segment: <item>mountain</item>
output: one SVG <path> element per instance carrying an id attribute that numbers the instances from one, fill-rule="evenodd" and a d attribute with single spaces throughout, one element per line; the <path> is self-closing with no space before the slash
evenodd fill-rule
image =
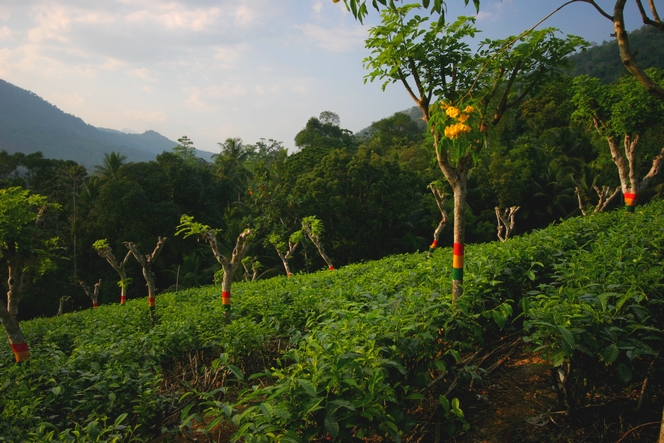
<path id="1" fill-rule="evenodd" d="M 598 78 L 605 84 L 611 83 L 627 73 L 620 58 L 617 42 L 614 38 L 599 45 L 594 45 L 586 51 L 570 56 L 570 60 L 575 64 L 571 74 L 575 76 L 585 74 Z M 630 50 L 636 54 L 635 58 L 640 67 L 644 69 L 655 67 L 664 69 L 664 33 L 652 26 L 644 26 L 639 29 L 629 33 Z"/>
<path id="2" fill-rule="evenodd" d="M 164 151 L 169 151 L 178 144 L 154 131 L 147 131 L 141 134 L 130 134 L 114 130 L 95 127 L 86 123 L 82 119 L 64 112 L 35 94 L 0 79 L 0 150 L 5 150 L 9 153 L 21 152 L 26 154 L 41 151 L 46 158 L 69 160 L 74 160 L 88 168 L 102 163 L 105 154 L 114 151 L 126 156 L 128 161 L 148 161 L 154 159 L 156 155 Z"/>

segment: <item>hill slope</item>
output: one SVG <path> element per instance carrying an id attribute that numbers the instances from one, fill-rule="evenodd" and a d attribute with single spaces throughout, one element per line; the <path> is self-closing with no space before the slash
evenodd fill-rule
<path id="1" fill-rule="evenodd" d="M 114 151 L 126 156 L 128 161 L 149 161 L 164 150 L 171 150 L 177 143 L 153 131 L 147 131 L 142 134 L 126 134 L 118 131 L 98 129 L 79 118 L 64 112 L 35 94 L 0 79 L 0 150 L 5 150 L 9 153 L 21 152 L 26 154 L 41 151 L 46 158 L 74 160 L 89 168 L 102 162 L 104 154 Z"/>
<path id="2" fill-rule="evenodd" d="M 664 247 L 664 204 L 660 201 L 638 209 L 634 214 L 618 211 L 575 219 L 501 243 L 471 245 L 467 247 L 463 296 L 455 303 L 450 302 L 452 250 L 438 249 L 429 260 L 424 253 L 388 257 L 379 261 L 346 266 L 338 270 L 234 285 L 233 323 L 226 326 L 218 288 L 210 287 L 157 296 L 156 318 L 150 319 L 145 299 L 22 323 L 34 356 L 26 366 L 13 364 L 9 347 L 0 343 L 0 429 L 9 441 L 69 441 L 74 431 L 95 442 L 144 438 L 170 432 L 193 440 L 199 432 L 234 432 L 240 441 L 352 441 L 374 435 L 370 441 L 434 441 L 446 433 L 456 434 L 469 423 L 478 423 L 472 410 L 454 398 L 476 387 L 478 397 L 494 394 L 495 388 L 484 384 L 497 356 L 509 358 L 500 342 L 527 341 L 541 349 L 541 363 L 559 373 L 563 411 L 545 410 L 514 425 L 508 437 L 487 441 L 560 441 L 564 408 L 607 407 L 613 411 L 634 410 L 644 378 L 650 377 L 647 394 L 634 421 L 602 421 L 602 439 L 565 437 L 564 441 L 652 441 L 651 435 L 626 432 L 661 417 L 662 338 L 664 289 L 662 262 Z M 513 397 L 537 401 L 538 387 L 523 379 L 517 387 L 534 395 Z M 522 438 L 536 433 L 537 440 Z"/>
<path id="3" fill-rule="evenodd" d="M 575 64 L 571 75 L 576 76 L 584 74 L 598 78 L 605 84 L 614 82 L 627 73 L 620 58 L 616 39 L 591 47 L 586 51 L 571 56 L 570 60 Z M 636 59 L 642 69 L 646 69 L 651 67 L 664 68 L 664 32 L 658 30 L 651 26 L 644 26 L 639 29 L 629 33 L 630 48 L 636 55 Z"/>

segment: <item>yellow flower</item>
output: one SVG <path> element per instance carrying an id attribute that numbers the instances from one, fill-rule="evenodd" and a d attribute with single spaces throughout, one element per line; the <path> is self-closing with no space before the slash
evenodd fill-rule
<path id="1" fill-rule="evenodd" d="M 451 106 L 449 104 L 445 102 L 441 102 L 441 106 L 440 104 L 441 109 L 446 109 Z"/>
<path id="2" fill-rule="evenodd" d="M 463 113 L 459 115 L 457 119 L 458 121 L 463 123 L 469 119 L 469 115 L 464 113 Z"/>
<path id="3" fill-rule="evenodd" d="M 474 108 L 470 105 L 466 107 L 463 111 L 464 113 L 469 114 L 473 112 L 474 112 Z"/>
<path id="4" fill-rule="evenodd" d="M 451 106 L 447 108 L 445 112 L 446 112 L 447 116 L 451 118 L 455 118 L 460 112 L 458 108 Z"/>

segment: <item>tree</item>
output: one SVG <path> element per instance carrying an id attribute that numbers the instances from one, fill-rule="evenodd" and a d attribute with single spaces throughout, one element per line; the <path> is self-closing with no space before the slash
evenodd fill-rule
<path id="1" fill-rule="evenodd" d="M 156 294 L 156 290 L 155 277 L 152 271 L 152 266 L 162 249 L 167 238 L 159 236 L 153 252 L 146 255 L 142 255 L 135 244 L 132 242 L 122 242 L 129 250 L 142 267 L 142 272 L 148 288 L 148 301 L 151 312 L 153 312 L 155 308 L 156 302 L 155 298 Z"/>
<path id="2" fill-rule="evenodd" d="M 352 12 L 355 17 L 361 22 L 368 12 L 366 4 L 366 0 L 343 0 L 348 10 Z M 444 17 L 446 1 L 441 0 L 420 0 L 423 8 L 428 9 L 431 5 L 431 11 L 440 14 L 442 24 L 444 21 L 445 15 Z M 377 10 L 381 10 L 382 7 L 396 8 L 395 0 L 372 0 L 372 6 Z M 477 12 L 479 12 L 480 0 L 472 0 Z M 463 0 L 465 5 L 469 4 L 470 0 Z M 341 0 L 333 0 L 333 3 L 337 3 Z"/>
<path id="3" fill-rule="evenodd" d="M 218 230 L 211 227 L 194 221 L 194 217 L 185 214 L 181 217 L 179 226 L 177 228 L 176 235 L 183 234 L 185 238 L 192 236 L 197 236 L 209 245 L 216 259 L 221 265 L 223 269 L 222 288 L 222 303 L 225 310 L 226 321 L 230 324 L 231 318 L 231 290 L 232 284 L 236 271 L 241 264 L 248 251 L 253 234 L 253 230 L 248 228 L 242 231 L 237 237 L 235 246 L 231 254 L 229 260 L 221 251 L 217 238 Z"/>
<path id="4" fill-rule="evenodd" d="M 497 41 L 485 40 L 477 55 L 473 56 L 465 39 L 474 37 L 477 30 L 473 27 L 474 18 L 462 17 L 447 26 L 440 20 L 425 28 L 429 18 L 410 14 L 419 5 L 411 3 L 398 8 L 392 4 L 381 13 L 382 24 L 370 29 L 366 45 L 372 54 L 364 60 L 364 67 L 370 71 L 365 77 L 365 81 L 383 80 L 383 90 L 390 83 L 400 82 L 420 109 L 431 134 L 438 164 L 454 193 L 454 232 L 453 301 L 462 294 L 465 230 L 465 216 L 468 174 L 481 154 L 489 123 L 497 124 L 507 110 L 516 106 L 541 84 L 559 73 L 566 63 L 566 58 L 583 40 L 577 37 L 557 38 L 554 29 L 525 32 L 519 36 Z"/>
<path id="5" fill-rule="evenodd" d="M 646 92 L 634 77 L 623 77 L 617 84 L 601 85 L 598 79 L 581 76 L 575 79 L 573 101 L 577 107 L 574 115 L 578 118 L 590 121 L 599 135 L 607 141 L 612 159 L 618 169 L 621 187 L 627 210 L 633 211 L 640 194 L 648 187 L 659 172 L 664 161 L 664 148 L 658 153 L 654 155 L 648 172 L 639 180 L 641 159 L 637 156 L 636 150 L 646 130 L 664 118 L 664 101 L 659 100 Z M 664 85 L 664 70 L 650 69 L 648 73 L 650 77 Z"/>
<path id="6" fill-rule="evenodd" d="M 284 267 L 287 276 L 291 278 L 292 274 L 288 261 L 294 253 L 297 247 L 303 239 L 303 232 L 300 230 L 295 232 L 289 237 L 287 242 L 282 239 L 281 235 L 274 233 L 270 234 L 267 241 L 274 247 Z"/>
<path id="7" fill-rule="evenodd" d="M 321 257 L 325 262 L 330 270 L 335 270 L 335 269 L 330 259 L 325 252 L 322 243 L 321 237 L 324 231 L 323 223 L 314 216 L 309 216 L 302 219 L 302 230 L 316 247 Z"/>
<path id="8" fill-rule="evenodd" d="M 178 145 L 173 148 L 172 150 L 175 155 L 181 158 L 186 162 L 190 164 L 196 164 L 196 149 L 193 143 L 186 135 L 178 139 Z"/>
<path id="9" fill-rule="evenodd" d="M 428 250 L 428 256 L 430 257 L 433 252 L 439 244 L 440 235 L 448 220 L 448 215 L 445 206 L 447 199 L 444 191 L 442 188 L 442 183 L 438 182 L 433 182 L 428 185 L 433 195 L 437 205 L 441 213 L 441 220 L 434 231 L 433 241 Z"/>
<path id="10" fill-rule="evenodd" d="M 606 18 L 612 21 L 621 59 L 625 67 L 630 73 L 645 89 L 650 95 L 664 102 L 664 87 L 639 66 L 636 60 L 635 54 L 631 49 L 629 41 L 629 37 L 625 27 L 624 12 L 627 0 L 616 0 L 613 10 L 613 16 L 605 11 L 593 0 L 571 0 L 562 6 L 572 3 L 579 2 L 589 3 L 594 6 L 599 13 Z M 642 0 L 635 0 L 637 6 L 644 24 L 658 29 L 664 32 L 664 24 L 661 20 L 655 5 L 654 0 L 649 0 L 650 12 L 653 18 L 650 18 L 645 8 L 643 7 Z"/>
<path id="11" fill-rule="evenodd" d="M 85 292 L 87 296 L 91 299 L 93 305 L 93 309 L 98 307 L 98 299 L 99 291 L 101 284 L 102 280 L 100 278 L 97 283 L 95 283 L 92 292 L 88 284 L 87 285 L 84 281 L 80 281 L 79 283 Z"/>
<path id="12" fill-rule="evenodd" d="M 53 268 L 53 253 L 58 241 L 57 237 L 44 236 L 44 220 L 49 212 L 60 208 L 57 204 L 48 203 L 47 198 L 18 187 L 0 189 L 0 257 L 8 269 L 7 292 L 7 305 L 0 304 L 0 318 L 18 363 L 30 359 L 29 348 L 20 328 L 17 319 L 19 304 L 33 280 Z"/>
<path id="13" fill-rule="evenodd" d="M 104 159 L 102 165 L 96 165 L 94 168 L 95 173 L 105 181 L 118 178 L 118 173 L 121 167 L 125 164 L 126 156 L 113 151 L 109 154 L 104 152 Z"/>
<path id="14" fill-rule="evenodd" d="M 118 283 L 121 289 L 120 304 L 125 304 L 127 298 L 126 295 L 127 288 L 131 281 L 127 276 L 126 269 L 126 265 L 133 252 L 128 251 L 124 258 L 121 262 L 118 262 L 113 253 L 111 248 L 106 239 L 102 239 L 97 241 L 92 245 L 100 257 L 104 258 L 119 275 L 121 280 Z"/>

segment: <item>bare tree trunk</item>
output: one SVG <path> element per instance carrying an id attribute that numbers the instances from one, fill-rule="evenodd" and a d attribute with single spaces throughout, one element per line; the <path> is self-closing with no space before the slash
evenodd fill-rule
<path id="1" fill-rule="evenodd" d="M 326 254 L 323 247 L 322 242 L 318 239 L 314 237 L 316 236 L 309 235 L 309 237 L 316 247 L 320 255 L 328 266 L 329 270 L 335 270 L 335 268 L 332 263 L 330 259 Z"/>
<path id="2" fill-rule="evenodd" d="M 161 251 L 165 242 L 168 238 L 164 237 L 158 237 L 157 243 L 153 252 L 145 256 L 142 255 L 133 242 L 124 242 L 125 245 L 141 265 L 143 273 L 148 289 L 148 299 L 150 310 L 154 311 L 156 304 L 155 296 L 156 294 L 156 289 L 154 273 L 151 271 L 151 267 L 154 261 Z"/>
<path id="3" fill-rule="evenodd" d="M 19 304 L 24 294 L 30 283 L 31 279 L 29 274 L 23 271 L 25 264 L 23 259 L 17 254 L 9 252 L 5 254 L 8 266 L 8 280 L 7 307 L 0 305 L 0 319 L 8 336 L 9 342 L 15 355 L 16 362 L 20 363 L 29 359 L 30 356 L 28 344 L 23 335 L 17 319 Z"/>
<path id="4" fill-rule="evenodd" d="M 90 287 L 82 281 L 79 282 L 79 283 L 92 302 L 93 308 L 97 308 L 98 306 L 98 297 L 99 289 L 102 281 L 101 279 L 96 283 L 95 283 L 93 292 L 91 292 Z"/>
<path id="5" fill-rule="evenodd" d="M 64 310 L 64 304 L 72 298 L 69 296 L 64 296 L 60 298 L 58 311 L 56 315 L 59 316 L 60 316 L 63 314 Z"/>
<path id="6" fill-rule="evenodd" d="M 579 186 L 575 187 L 575 193 L 577 197 L 578 202 L 578 206 L 583 217 L 587 215 L 587 213 L 585 209 L 585 205 L 582 198 L 579 187 L 577 187 Z M 500 220 L 499 223 L 499 235 L 500 238 Z M 497 217 L 498 215 L 498 208 L 496 207 Z"/>
<path id="7" fill-rule="evenodd" d="M 438 188 L 435 183 L 431 183 L 429 186 L 434 196 L 434 198 L 441 213 L 441 220 L 438 225 L 434 232 L 433 241 L 429 248 L 427 256 L 430 257 L 433 252 L 439 243 L 441 233 L 448 220 L 448 215 L 446 210 L 444 206 L 447 200 L 443 190 Z"/>
<path id="8" fill-rule="evenodd" d="M 16 362 L 19 363 L 30 359 L 30 354 L 28 344 L 22 333 L 17 320 L 16 317 L 11 315 L 5 306 L 0 305 L 0 320 L 7 334 L 10 345 L 14 353 Z"/>
<path id="9" fill-rule="evenodd" d="M 222 266 L 224 272 L 222 280 L 222 302 L 225 312 L 224 314 L 226 323 L 231 323 L 231 288 L 235 273 L 240 264 L 247 253 L 250 245 L 249 240 L 253 232 L 251 229 L 245 229 L 237 238 L 235 247 L 232 252 L 230 261 L 220 251 L 214 230 L 209 231 L 201 236 L 209 244 L 216 259 Z"/>
<path id="10" fill-rule="evenodd" d="M 463 281 L 465 248 L 465 212 L 467 189 L 466 176 L 464 175 L 456 184 L 453 188 L 454 190 L 454 229 L 453 252 L 452 299 L 454 304 L 463 293 Z"/>
<path id="11" fill-rule="evenodd" d="M 610 186 L 603 186 L 601 189 L 597 186 L 593 186 L 599 198 L 598 204 L 595 206 L 594 213 L 603 212 L 609 205 L 619 194 L 621 190 L 620 186 L 615 188 L 612 194 Z"/>
<path id="12" fill-rule="evenodd" d="M 497 219 L 497 235 L 500 241 L 504 242 L 510 238 L 515 226 L 515 216 L 519 209 L 520 211 L 520 206 L 511 206 L 513 207 L 507 208 L 503 211 L 498 207 L 495 207 L 495 211 Z"/>
<path id="13" fill-rule="evenodd" d="M 649 77 L 637 63 L 631 50 L 625 25 L 624 18 L 624 8 L 627 0 L 617 0 L 614 9 L 613 23 L 615 34 L 619 49 L 621 59 L 625 67 L 644 87 L 648 93 L 657 98 L 664 101 L 664 89 Z M 652 5 L 653 12 L 655 12 L 654 3 Z"/>
<path id="14" fill-rule="evenodd" d="M 105 259 L 120 276 L 120 283 L 121 291 L 120 304 L 122 305 L 126 303 L 126 289 L 128 285 L 128 281 L 125 268 L 129 259 L 132 255 L 132 251 L 128 251 L 122 262 L 118 263 L 110 247 L 107 246 L 100 249 L 96 249 L 99 256 Z"/>

